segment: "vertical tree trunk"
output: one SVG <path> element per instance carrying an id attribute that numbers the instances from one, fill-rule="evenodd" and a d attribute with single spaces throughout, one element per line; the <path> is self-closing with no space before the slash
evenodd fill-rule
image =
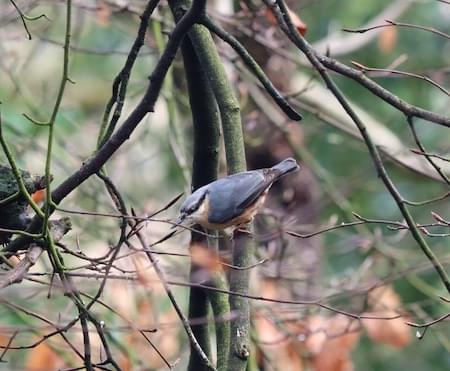
<path id="1" fill-rule="evenodd" d="M 194 190 L 216 179 L 217 175 L 219 150 L 219 134 L 220 116 L 215 96 L 211 88 L 209 78 L 205 73 L 191 41 L 191 34 L 203 40 L 198 43 L 197 48 L 207 49 L 215 47 L 208 33 L 203 27 L 194 26 L 189 34 L 184 40 L 182 46 L 182 52 L 188 85 L 190 104 L 192 110 L 194 143 L 193 150 L 193 165 L 192 186 Z M 209 305 L 208 300 L 210 301 L 214 317 L 218 319 L 215 327 L 217 350 L 217 369 L 226 371 L 229 351 L 230 326 L 226 318 L 230 311 L 227 295 L 215 292 L 207 292 L 198 288 L 192 288 L 190 293 L 189 308 L 189 319 L 202 318 L 207 319 Z M 204 324 L 192 326 L 196 337 L 206 354 L 210 355 L 210 334 L 208 326 L 205 322 Z M 205 272 L 209 277 L 207 284 L 227 291 L 228 287 L 224 272 Z M 191 245 L 199 244 L 206 248 L 213 249 L 218 254 L 217 241 L 212 240 L 209 242 L 203 234 L 192 233 Z M 177 21 L 191 2 L 185 0 L 168 2 Z M 203 363 L 194 351 L 191 352 L 188 369 L 193 371 L 203 369 Z M 191 270 L 191 280 L 195 280 L 201 268 L 192 263 Z M 204 36 L 209 37 L 208 41 Z"/>

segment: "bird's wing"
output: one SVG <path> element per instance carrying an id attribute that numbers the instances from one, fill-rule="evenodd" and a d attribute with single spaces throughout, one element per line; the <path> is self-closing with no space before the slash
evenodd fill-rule
<path id="1" fill-rule="evenodd" d="M 245 211 L 247 207 L 251 206 L 273 182 L 273 177 L 260 170 L 240 173 L 223 178 L 211 184 L 208 193 L 210 204 L 210 209 L 208 221 L 211 223 L 222 224 L 240 215 Z"/>

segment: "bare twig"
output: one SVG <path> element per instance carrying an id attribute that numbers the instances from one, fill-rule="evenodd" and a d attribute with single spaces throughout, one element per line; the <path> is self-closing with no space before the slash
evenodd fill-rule
<path id="1" fill-rule="evenodd" d="M 6 343 L 6 347 L 3 350 L 0 356 L 0 363 L 4 362 L 3 359 L 3 358 L 7 352 L 10 348 L 11 345 L 18 333 L 16 330 L 9 339 L 7 345 Z"/>
<path id="2" fill-rule="evenodd" d="M 447 198 L 450 197 L 450 191 L 442 195 L 434 198 L 422 201 L 414 201 L 406 200 L 405 198 L 405 203 L 412 206 L 421 206 L 436 202 Z"/>
<path id="3" fill-rule="evenodd" d="M 177 302 L 171 290 L 168 282 L 165 277 L 163 272 L 159 266 L 158 262 L 153 256 L 153 255 L 147 248 L 147 244 L 142 234 L 138 231 L 137 236 L 141 244 L 143 249 L 153 266 L 159 278 L 160 282 L 163 286 L 170 300 L 182 323 L 188 337 L 194 349 L 195 349 L 207 368 L 211 370 L 216 370 L 199 345 L 194 335 L 190 326 L 189 321 L 184 314 Z"/>
<path id="4" fill-rule="evenodd" d="M 258 79 L 282 111 L 292 120 L 299 121 L 303 117 L 293 109 L 289 103 L 280 93 L 265 74 L 263 70 L 251 56 L 242 44 L 233 36 L 218 25 L 209 17 L 203 17 L 202 22 L 210 31 L 214 33 L 231 46 L 242 59 L 245 64 Z"/>
<path id="5" fill-rule="evenodd" d="M 365 72 L 383 72 L 388 74 L 392 74 L 406 76 L 416 78 L 427 82 L 436 87 L 448 96 L 450 96 L 450 92 L 441 85 L 436 82 L 428 77 L 409 72 L 401 71 L 396 70 L 392 69 L 376 68 L 364 66 L 364 65 L 358 62 L 352 61 L 351 63 L 361 70 Z"/>
<path id="6" fill-rule="evenodd" d="M 168 42 L 165 50 L 158 62 L 149 80 L 150 82 L 144 95 L 136 107 L 116 132 L 103 144 L 99 150 L 76 171 L 61 184 L 53 190 L 51 198 L 55 204 L 59 203 L 69 194 L 87 179 L 91 176 L 99 171 L 102 167 L 128 138 L 146 115 L 154 110 L 154 106 L 160 92 L 164 78 L 175 56 L 179 46 L 184 36 L 190 27 L 197 21 L 201 7 L 200 1 L 195 1 L 192 7 L 183 17 L 173 30 Z M 28 242 L 27 238 L 18 237 L 6 246 L 3 250 L 5 252 L 16 252 Z M 40 219 L 35 217 L 29 226 L 29 231 L 35 231 L 39 230 L 42 224 Z"/>
<path id="7" fill-rule="evenodd" d="M 37 243 L 33 243 L 28 250 L 24 258 L 10 271 L 3 278 L 0 282 L 0 290 L 12 284 L 21 282 L 24 278 L 28 272 L 31 267 L 36 263 L 40 256 L 43 251 L 43 247 Z M 69 218 L 64 218 L 57 221 L 50 221 L 50 233 L 52 233 L 54 241 L 59 241 L 71 228 L 71 224 Z"/>
<path id="8" fill-rule="evenodd" d="M 412 117 L 411 116 L 407 116 L 407 121 L 416 143 L 421 152 L 425 154 L 424 156 L 429 163 L 436 171 L 439 175 L 447 184 L 448 185 L 450 185 L 450 180 L 449 178 L 442 170 L 433 160 L 431 156 L 426 155 L 427 152 L 420 139 L 415 128 L 414 122 Z"/>
<path id="9" fill-rule="evenodd" d="M 441 263 L 434 253 L 430 248 L 417 227 L 415 222 L 401 195 L 387 173 L 378 150 L 368 133 L 365 125 L 351 107 L 337 86 L 329 76 L 325 68 L 324 58 L 317 56 L 315 52 L 303 37 L 299 33 L 292 23 L 284 1 L 280 0 L 275 1 L 278 7 L 273 5 L 270 1 L 264 0 L 267 5 L 271 7 L 276 17 L 281 28 L 292 42 L 302 51 L 321 76 L 326 84 L 343 108 L 352 119 L 358 128 L 365 142 L 378 174 L 396 203 L 408 226 L 412 235 L 423 252 L 433 265 L 436 271 L 440 277 L 448 292 L 450 292 L 450 280 L 446 272 Z M 413 113 L 407 116 L 414 116 Z M 450 126 L 450 118 L 448 118 L 449 124 Z"/>
<path id="10" fill-rule="evenodd" d="M 446 157 L 445 157 L 441 155 L 425 152 L 420 151 L 416 149 L 410 149 L 411 151 L 412 152 L 419 155 L 431 157 L 437 158 L 444 161 L 449 162 L 450 162 L 450 158 Z"/>
<path id="11" fill-rule="evenodd" d="M 370 27 L 358 29 L 353 29 L 345 28 L 341 30 L 352 33 L 363 33 L 367 32 L 371 30 L 387 27 L 397 26 L 400 27 L 413 28 L 422 30 L 436 34 L 445 38 L 450 39 L 450 35 L 430 27 L 407 23 L 400 22 L 389 20 L 385 20 L 386 24 Z"/>
<path id="12" fill-rule="evenodd" d="M 43 14 L 33 17 L 25 15 L 17 5 L 14 0 L 10 0 L 10 1 L 17 11 L 20 17 L 27 35 L 28 39 L 31 40 L 32 38 L 31 34 L 28 29 L 26 21 L 33 21 L 37 20 L 41 18 L 45 18 L 49 21 L 51 20 L 44 14 Z"/>
<path id="13" fill-rule="evenodd" d="M 450 317 L 450 313 L 447 313 L 431 321 L 421 324 L 416 323 L 412 322 L 406 322 L 406 324 L 412 327 L 420 328 L 424 328 L 426 329 L 440 322 L 444 321 L 448 318 Z"/>
<path id="14" fill-rule="evenodd" d="M 21 282 L 24 278 L 28 271 L 36 262 L 40 256 L 43 251 L 42 247 L 36 244 L 32 244 L 28 250 L 25 256 L 16 267 L 7 274 L 0 283 L 0 289 L 4 288 L 12 284 Z"/>
<path id="15" fill-rule="evenodd" d="M 129 77 L 140 50 L 144 43 L 146 32 L 148 28 L 150 17 L 160 0 L 152 0 L 147 2 L 147 6 L 141 16 L 141 20 L 136 38 L 127 57 L 124 67 L 114 79 L 112 96 L 108 102 L 103 116 L 102 123 L 98 137 L 97 146 L 100 147 L 109 139 L 112 134 L 121 115 L 125 99 Z M 114 104 L 116 105 L 113 115 L 108 124 L 109 117 Z"/>
<path id="16" fill-rule="evenodd" d="M 368 90 L 389 104 L 405 114 L 405 116 L 417 117 L 446 127 L 450 127 L 450 117 L 446 116 L 414 106 L 408 103 L 379 85 L 369 78 L 361 71 L 352 68 L 334 59 L 321 55 L 316 55 L 316 57 L 320 63 L 327 68 L 336 72 L 341 75 L 346 76 L 354 80 L 363 86 Z"/>

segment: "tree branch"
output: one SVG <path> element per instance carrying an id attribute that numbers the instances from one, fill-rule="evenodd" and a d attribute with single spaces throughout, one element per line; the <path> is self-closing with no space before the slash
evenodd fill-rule
<path id="1" fill-rule="evenodd" d="M 99 171 L 101 168 L 131 135 L 135 129 L 146 115 L 154 110 L 154 106 L 159 95 L 163 81 L 185 34 L 198 18 L 203 0 L 197 0 L 183 17 L 174 29 L 168 42 L 165 50 L 149 79 L 149 84 L 143 97 L 121 126 L 99 149 L 91 158 L 86 161 L 83 165 L 56 188 L 52 191 L 52 199 L 55 204 L 59 203 L 75 189 L 91 176 Z M 15 252 L 26 247 L 31 240 L 28 238 L 21 236 L 14 240 L 3 249 L 3 252 Z M 38 231 L 42 223 L 39 217 L 34 217 L 27 231 Z"/>
<path id="2" fill-rule="evenodd" d="M 321 76 L 327 86 L 347 113 L 352 119 L 358 128 L 365 142 L 378 174 L 396 203 L 408 226 L 412 235 L 423 252 L 431 262 L 448 292 L 450 292 L 450 280 L 444 268 L 421 234 L 404 200 L 387 173 L 385 169 L 378 150 L 368 133 L 366 127 L 353 110 L 337 86 L 329 76 L 324 66 L 323 58 L 318 57 L 312 48 L 302 36 L 298 32 L 289 17 L 284 1 L 280 0 L 275 0 L 279 8 L 272 5 L 269 0 L 264 0 L 267 5 L 272 7 L 274 13 L 282 30 L 298 49 L 302 51 Z"/>

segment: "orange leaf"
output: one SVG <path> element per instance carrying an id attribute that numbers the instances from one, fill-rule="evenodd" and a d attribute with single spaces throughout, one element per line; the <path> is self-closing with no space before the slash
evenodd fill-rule
<path id="1" fill-rule="evenodd" d="M 330 318 L 315 316 L 308 318 L 308 327 L 309 335 L 307 336 L 305 344 L 307 348 L 313 355 L 312 365 L 314 371 L 326 371 L 330 370 L 339 371 L 348 371 L 353 370 L 353 366 L 350 353 L 357 342 L 360 335 L 357 322 L 343 315 L 337 315 Z"/>
<path id="2" fill-rule="evenodd" d="M 221 260 L 219 256 L 213 251 L 204 246 L 204 244 L 198 243 L 191 243 L 190 248 L 191 262 L 199 267 L 208 270 L 209 272 L 213 272 L 220 271 L 222 268 Z"/>
<path id="3" fill-rule="evenodd" d="M 363 319 L 362 322 L 367 331 L 368 336 L 374 341 L 380 343 L 390 345 L 396 348 L 402 348 L 408 345 L 411 340 L 411 328 L 405 324 L 405 319 L 403 318 L 390 319 L 392 320 L 380 319 Z M 387 317 L 395 315 L 395 312 L 389 311 L 372 313 L 370 314 L 382 317 Z"/>
<path id="4" fill-rule="evenodd" d="M 288 15 L 290 18 L 292 22 L 300 34 L 304 36 L 305 35 L 307 31 L 307 27 L 306 23 L 303 22 L 298 15 L 289 8 L 287 8 L 288 10 Z M 273 9 L 267 8 L 265 15 L 268 20 L 272 25 L 276 26 L 278 23 L 276 18 L 272 10 Z"/>
<path id="5" fill-rule="evenodd" d="M 409 344 L 411 340 L 411 330 L 409 326 L 405 324 L 405 318 L 401 317 L 393 319 L 363 319 L 362 322 L 367 331 L 368 336 L 373 340 L 377 342 L 390 345 L 397 348 L 402 348 Z M 401 307 L 401 302 L 400 298 L 390 285 L 384 287 L 379 287 L 371 291 L 369 295 L 369 304 L 372 310 L 369 314 L 372 316 L 388 318 L 397 316 Z"/>
<path id="6" fill-rule="evenodd" d="M 32 194 L 32 198 L 34 202 L 39 203 L 45 200 L 46 194 L 45 188 L 37 191 Z"/>
<path id="7" fill-rule="evenodd" d="M 391 286 L 380 286 L 370 291 L 369 295 L 368 300 L 371 310 L 379 311 L 388 310 L 395 310 L 401 308 L 401 299 Z"/>
<path id="8" fill-rule="evenodd" d="M 293 345 L 294 342 L 292 337 L 286 336 L 285 331 L 280 331 L 276 324 L 263 314 L 261 313 L 256 313 L 254 320 L 255 326 L 258 336 L 258 347 L 262 350 L 266 360 L 272 367 L 276 367 L 276 371 L 303 371 L 303 364 L 299 354 Z"/>
<path id="9" fill-rule="evenodd" d="M 394 27 L 385 27 L 380 33 L 378 37 L 378 46 L 381 52 L 385 53 L 386 54 L 392 51 L 395 47 L 397 43 L 398 35 L 397 29 Z"/>
<path id="10" fill-rule="evenodd" d="M 30 351 L 28 359 L 26 363 L 25 369 L 26 371 L 49 370 L 56 370 L 60 369 L 65 366 L 64 362 L 60 356 L 49 346 L 45 343 L 41 343 Z"/>
<path id="11" fill-rule="evenodd" d="M 133 255 L 132 257 L 132 261 L 135 267 L 136 272 L 138 281 L 145 287 L 150 288 L 156 294 L 161 294 L 165 291 L 161 282 L 155 271 L 152 266 L 150 266 L 143 256 L 139 256 Z"/>

